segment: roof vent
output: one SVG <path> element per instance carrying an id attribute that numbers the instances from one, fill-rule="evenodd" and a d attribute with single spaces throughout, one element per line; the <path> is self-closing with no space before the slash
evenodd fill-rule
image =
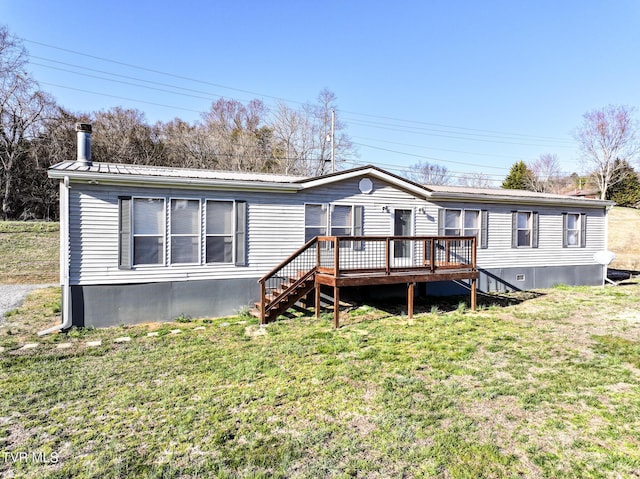
<path id="1" fill-rule="evenodd" d="M 76 123 L 77 141 L 77 161 L 84 166 L 92 166 L 91 155 L 91 141 L 92 125 L 85 123 Z"/>

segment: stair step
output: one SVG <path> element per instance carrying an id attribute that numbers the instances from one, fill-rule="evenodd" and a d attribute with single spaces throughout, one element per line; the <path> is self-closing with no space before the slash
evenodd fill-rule
<path id="1" fill-rule="evenodd" d="M 249 314 L 257 318 L 261 318 L 261 314 L 260 310 L 256 309 L 250 309 L 249 312 Z"/>

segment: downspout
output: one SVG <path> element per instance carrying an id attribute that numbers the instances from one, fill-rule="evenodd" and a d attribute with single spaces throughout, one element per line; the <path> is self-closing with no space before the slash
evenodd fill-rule
<path id="1" fill-rule="evenodd" d="M 70 218 L 69 213 L 69 177 L 65 176 L 63 180 L 60 184 L 60 280 L 62 296 L 62 323 L 37 333 L 41 336 L 67 329 L 71 327 L 72 322 L 69 274 L 70 261 L 69 254 L 69 222 Z"/>

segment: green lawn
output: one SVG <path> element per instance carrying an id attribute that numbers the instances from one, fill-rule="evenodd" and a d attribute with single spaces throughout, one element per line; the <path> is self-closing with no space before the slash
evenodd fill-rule
<path id="1" fill-rule="evenodd" d="M 0 284 L 34 284 L 59 283 L 59 222 L 34 222 L 0 221 Z"/>
<path id="2" fill-rule="evenodd" d="M 477 314 L 460 307 L 443 313 L 427 305 L 412 321 L 368 306 L 343 312 L 341 329 L 332 329 L 329 314 L 319 320 L 307 318 L 280 321 L 262 329 L 247 317 L 69 332 L 38 339 L 33 333 L 42 326 L 56 321 L 57 289 L 39 291 L 8 318 L 10 325 L 0 329 L 1 362 L 0 475 L 32 478 L 177 477 L 371 477 L 434 477 L 443 478 L 516 477 L 631 478 L 640 475 L 640 284 L 611 288 L 559 287 L 510 307 L 484 306 Z M 22 343 L 41 340 L 38 349 L 18 350 Z M 102 347 L 88 348 L 85 342 L 101 339 Z M 118 336 L 131 336 L 130 343 L 114 343 Z M 11 460 L 21 452 L 28 454 L 28 460 Z M 72 342 L 70 349 L 55 348 L 62 342 Z M 146 336 L 151 329 L 160 333 L 155 337 Z"/>

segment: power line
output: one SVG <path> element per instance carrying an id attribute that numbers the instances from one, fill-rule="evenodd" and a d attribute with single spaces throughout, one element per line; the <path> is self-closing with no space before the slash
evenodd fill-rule
<path id="1" fill-rule="evenodd" d="M 129 63 L 110 59 L 73 50 L 52 45 L 45 43 L 27 39 L 22 40 L 26 42 L 82 56 L 131 68 L 156 74 L 163 75 L 183 80 L 207 85 L 253 95 L 294 103 L 303 104 L 300 102 L 289 100 L 274 96 L 259 93 L 248 90 L 231 87 L 207 81 L 163 71 L 150 68 L 143 67 Z"/>
<path id="2" fill-rule="evenodd" d="M 478 133 L 469 133 L 441 130 L 426 129 L 419 127 L 413 127 L 409 125 L 401 125 L 385 123 L 376 123 L 360 120 L 360 125 L 387 129 L 393 131 L 401 131 L 409 133 L 419 133 L 414 131 L 398 130 L 397 127 L 404 128 L 421 129 L 435 132 L 473 136 L 519 140 L 527 140 L 541 142 L 566 143 L 568 146 L 555 145 L 556 148 L 569 148 L 570 140 L 554 137 L 532 135 L 450 125 L 414 120 L 410 120 L 380 115 L 343 110 L 343 112 L 353 115 L 405 123 L 473 132 Z M 303 105 L 306 103 L 298 101 L 229 86 L 155 69 L 132 64 L 53 45 L 46 43 L 27 39 L 23 39 L 25 42 L 94 59 L 143 71 L 215 87 L 285 102 Z M 537 144 L 506 142 L 494 141 L 498 143 L 526 146 L 542 146 Z M 471 140 L 465 137 L 431 134 L 435 136 L 456 139 Z M 164 84 L 159 85 L 188 91 L 191 89 Z M 148 80 L 136 79 L 136 81 L 160 84 Z M 98 71 L 116 76 L 126 77 L 127 76 Z M 193 90 L 197 93 L 211 94 L 210 93 Z M 359 120 L 352 119 L 357 125 Z M 475 141 L 484 141 L 479 139 Z"/>
<path id="3" fill-rule="evenodd" d="M 495 143 L 519 146 L 531 146 L 540 147 L 544 146 L 558 148 L 573 148 L 569 146 L 555 145 L 547 145 L 506 141 L 497 140 L 482 138 L 472 138 L 461 136 L 438 134 L 440 133 L 430 133 L 429 130 L 423 129 L 425 131 L 409 131 L 403 128 L 399 125 L 392 125 L 388 126 L 385 124 L 377 124 L 373 122 L 363 122 L 351 119 L 349 123 L 372 128 L 376 128 L 390 131 L 394 131 L 407 133 L 418 134 L 424 136 L 432 136 L 467 141 L 473 141 L 489 143 Z"/>
<path id="4" fill-rule="evenodd" d="M 444 128 L 490 133 L 494 134 L 532 139 L 566 142 L 570 142 L 570 140 L 562 138 L 532 135 L 504 132 L 493 130 L 489 130 L 465 127 L 420 121 L 418 120 L 410 120 L 391 117 L 386 116 L 355 112 L 343 110 L 344 113 L 374 118 L 424 125 L 433 126 Z"/>
<path id="5" fill-rule="evenodd" d="M 196 110 L 153 102 L 125 97 L 121 96 L 97 92 L 92 91 L 73 87 L 70 87 L 53 83 L 39 81 L 40 84 L 47 85 L 70 90 L 113 98 L 123 100 L 141 103 L 156 106 L 197 113 L 203 113 L 200 111 Z"/>
<path id="6" fill-rule="evenodd" d="M 401 155 L 424 159 L 446 163 L 450 163 L 459 164 L 467 166 L 474 166 L 478 167 L 505 170 L 505 168 L 487 165 L 449 160 L 422 155 L 420 155 L 379 147 L 374 146 L 361 143 L 353 142 L 354 144 L 368 148 L 379 150 Z"/>
<path id="7" fill-rule="evenodd" d="M 517 160 L 512 156 L 502 155 L 498 154 L 482 153 L 465 151 L 433 147 L 421 145 L 409 144 L 400 142 L 396 142 L 387 140 L 382 140 L 377 138 L 373 138 L 361 137 L 356 135 L 350 137 L 353 138 L 364 140 L 396 145 L 414 148 L 418 148 L 422 149 L 464 154 L 478 156 L 487 156 L 493 158 L 503 158 L 511 160 Z"/>

